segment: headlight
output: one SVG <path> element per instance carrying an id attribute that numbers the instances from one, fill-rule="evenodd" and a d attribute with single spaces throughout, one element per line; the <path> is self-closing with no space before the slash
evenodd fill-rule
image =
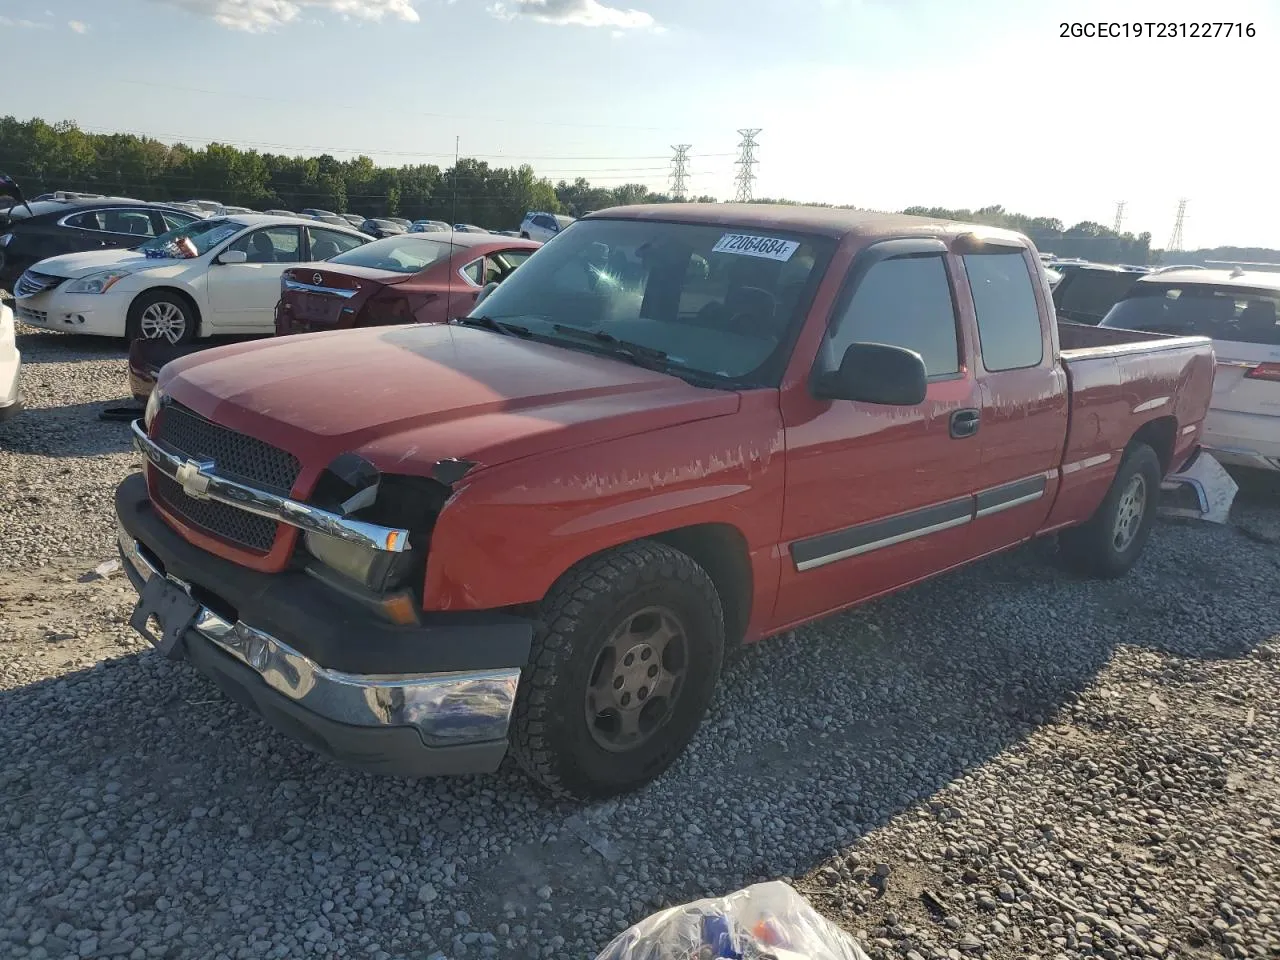
<path id="1" fill-rule="evenodd" d="M 107 270 L 78 279 L 65 288 L 66 293 L 95 294 L 104 293 L 120 280 L 130 275 L 131 271 L 121 270 Z"/>
<path id="2" fill-rule="evenodd" d="M 384 593 L 401 585 L 412 571 L 417 558 L 409 551 L 398 553 L 376 550 L 325 535 L 308 532 L 304 539 L 307 551 L 324 566 L 362 585 L 376 594 Z"/>
<path id="3" fill-rule="evenodd" d="M 160 407 L 163 395 L 163 391 L 157 386 L 152 389 L 148 399 L 144 414 L 144 426 L 149 431 L 153 421 Z"/>

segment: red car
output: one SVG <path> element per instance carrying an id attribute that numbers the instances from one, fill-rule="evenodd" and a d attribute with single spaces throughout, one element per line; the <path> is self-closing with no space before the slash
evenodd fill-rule
<path id="1" fill-rule="evenodd" d="M 280 299 L 276 309 L 277 336 L 343 328 L 444 321 L 468 312 L 487 283 L 503 281 L 541 245 L 537 242 L 488 234 L 454 232 L 450 234 L 403 234 L 387 237 L 318 264 L 302 265 L 283 272 Z"/>
<path id="2" fill-rule="evenodd" d="M 289 735 L 347 764 L 399 775 L 493 772 L 508 752 L 553 793 L 594 799 L 632 789 L 660 774 L 695 736 L 729 651 L 1041 536 L 1057 535 L 1062 558 L 1082 573 L 1114 578 L 1135 565 L 1153 529 L 1162 479 L 1196 455 L 1215 376 L 1211 340 L 1056 323 L 1047 276 L 1028 238 L 1008 231 L 921 218 L 802 207 L 680 203 L 619 208 L 581 218 L 456 322 L 344 331 L 213 348 L 166 363 L 133 438 L 148 465 L 116 489 L 124 570 L 141 594 L 133 619 L 165 655 L 186 659 Z"/>

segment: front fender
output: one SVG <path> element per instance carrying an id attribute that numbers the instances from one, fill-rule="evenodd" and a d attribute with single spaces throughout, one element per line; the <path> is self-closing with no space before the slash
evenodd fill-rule
<path id="1" fill-rule="evenodd" d="M 461 481 L 437 519 L 429 548 L 423 601 L 427 610 L 489 609 L 539 601 L 563 573 L 582 559 L 614 546 L 694 524 L 729 524 L 741 533 L 753 555 L 769 556 L 780 534 L 783 499 L 783 434 L 775 393 L 768 393 L 773 402 L 744 402 L 738 413 L 710 421 L 695 422 L 478 470 Z"/>

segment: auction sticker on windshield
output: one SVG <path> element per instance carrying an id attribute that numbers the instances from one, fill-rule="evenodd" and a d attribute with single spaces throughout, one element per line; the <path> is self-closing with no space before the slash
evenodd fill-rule
<path id="1" fill-rule="evenodd" d="M 799 242 L 766 237 L 730 233 L 723 235 L 712 249 L 711 253 L 724 253 L 764 258 L 782 261 L 788 261 L 800 246 Z"/>

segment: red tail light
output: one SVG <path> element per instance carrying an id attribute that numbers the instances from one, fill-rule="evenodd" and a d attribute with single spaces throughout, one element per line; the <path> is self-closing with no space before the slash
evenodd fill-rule
<path id="1" fill-rule="evenodd" d="M 1251 379 L 1280 382 L 1280 363 L 1262 363 L 1250 369 L 1245 375 L 1245 378 Z"/>

